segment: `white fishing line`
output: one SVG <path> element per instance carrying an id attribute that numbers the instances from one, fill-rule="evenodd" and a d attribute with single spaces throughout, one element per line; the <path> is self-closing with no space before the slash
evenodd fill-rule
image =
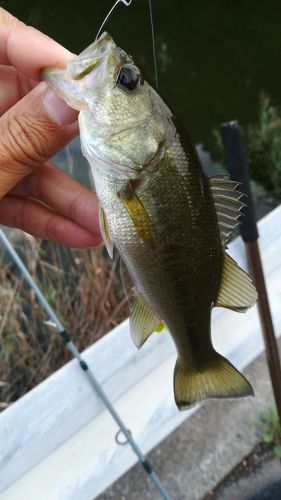
<path id="1" fill-rule="evenodd" d="M 153 56 L 154 68 L 155 86 L 158 91 L 158 74 L 157 65 L 156 52 L 155 39 L 154 26 L 152 8 L 152 4 L 151 0 L 148 0 L 149 6 L 150 20 L 151 28 L 152 44 Z"/>
<path id="2" fill-rule="evenodd" d="M 149 12 L 151 29 L 152 45 L 153 58 L 154 70 L 154 76 L 155 86 L 157 90 L 158 88 L 158 73 L 156 53 L 155 35 L 154 28 L 154 24 L 152 8 L 152 1 L 148 0 L 149 8 Z M 122 3 L 127 7 L 131 6 L 132 0 L 117 0 L 113 5 L 112 7 L 106 16 L 99 29 L 96 36 L 95 40 L 97 40 L 98 39 L 100 35 L 102 30 L 116 8 L 119 3 Z"/>
<path id="3" fill-rule="evenodd" d="M 97 40 L 103 28 L 111 16 L 113 12 L 119 3 L 123 3 L 124 5 L 128 7 L 132 2 L 132 0 L 117 0 L 108 13 L 105 18 L 103 22 L 100 27 L 96 36 L 96 40 Z"/>

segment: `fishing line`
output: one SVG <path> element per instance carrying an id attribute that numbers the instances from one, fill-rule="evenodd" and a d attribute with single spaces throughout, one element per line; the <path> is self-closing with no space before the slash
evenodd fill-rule
<path id="1" fill-rule="evenodd" d="M 151 30 L 152 42 L 153 59 L 154 63 L 154 70 L 155 86 L 158 91 L 158 73 L 157 66 L 156 51 L 155 40 L 154 25 L 152 7 L 152 1 L 150 0 L 148 0 L 150 17 Z"/>
<path id="2" fill-rule="evenodd" d="M 81 354 L 77 347 L 55 313 L 31 275 L 24 263 L 12 246 L 2 229 L 0 227 L 0 240 L 16 265 L 21 272 L 24 278 L 34 292 L 38 301 L 47 314 L 51 321 L 46 322 L 51 326 L 54 326 L 58 333 L 65 343 L 68 349 L 79 363 L 80 367 L 85 374 L 94 391 L 101 399 L 120 429 L 116 439 L 120 442 L 120 432 L 124 435 L 126 440 L 130 445 L 144 469 L 148 473 L 150 478 L 154 483 L 164 500 L 172 500 L 161 481 L 156 474 L 152 466 L 135 441 L 130 431 L 122 420 L 105 393 L 103 389 Z"/>
<path id="3" fill-rule="evenodd" d="M 153 58 L 154 70 L 154 74 L 155 86 L 157 90 L 158 88 L 158 73 L 156 53 L 155 35 L 154 30 L 154 24 L 152 8 L 152 1 L 148 0 L 149 8 L 149 12 L 151 29 L 152 45 Z M 97 40 L 102 30 L 110 18 L 112 14 L 116 8 L 118 4 L 122 3 L 127 7 L 131 6 L 132 0 L 117 0 L 113 5 L 112 7 L 106 16 L 99 29 L 96 36 L 95 40 Z"/>
<path id="4" fill-rule="evenodd" d="M 102 24 L 99 29 L 97 34 L 95 40 L 97 40 L 103 28 L 111 16 L 113 12 L 119 3 L 123 3 L 124 5 L 128 7 L 131 4 L 132 0 L 117 0 L 108 13 L 105 18 Z"/>

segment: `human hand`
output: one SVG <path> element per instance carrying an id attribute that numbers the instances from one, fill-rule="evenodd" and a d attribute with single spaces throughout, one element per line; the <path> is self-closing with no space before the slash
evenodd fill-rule
<path id="1" fill-rule="evenodd" d="M 40 72 L 43 67 L 52 66 L 64 66 L 73 55 L 57 43 L 33 28 L 26 26 L 0 7 L 0 224 L 19 228 L 41 238 L 47 238 L 69 246 L 78 247 L 90 247 L 99 244 L 101 240 L 98 225 L 98 208 L 96 195 L 53 165 L 48 159 L 62 148 L 78 133 L 77 112 L 71 109 L 49 89 L 45 82 L 40 82 Z"/>

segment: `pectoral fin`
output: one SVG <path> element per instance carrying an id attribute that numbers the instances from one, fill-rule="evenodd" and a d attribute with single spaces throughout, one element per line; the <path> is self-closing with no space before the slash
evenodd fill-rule
<path id="1" fill-rule="evenodd" d="M 149 244 L 153 244 L 155 237 L 155 230 L 148 214 L 145 208 L 137 195 L 132 191 L 127 195 L 123 194 L 119 194 L 119 197 L 130 216 L 132 222 L 139 236 L 145 243 Z"/>
<path id="2" fill-rule="evenodd" d="M 101 234 L 108 253 L 111 259 L 113 259 L 113 242 L 110 233 L 105 213 L 101 205 L 99 205 L 99 222 Z"/>
<path id="3" fill-rule="evenodd" d="M 227 308 L 239 312 L 245 312 L 247 309 L 255 304 L 257 297 L 256 289 L 247 273 L 239 267 L 237 263 L 226 253 L 224 255 L 224 261 L 220 289 L 214 306 Z"/>
<path id="4" fill-rule="evenodd" d="M 150 308 L 147 304 L 143 297 L 134 289 L 133 292 L 133 302 L 131 307 L 130 324 L 130 331 L 132 339 L 135 344 L 137 348 L 140 348 L 154 331 L 161 331 L 164 326 L 160 319 Z"/>

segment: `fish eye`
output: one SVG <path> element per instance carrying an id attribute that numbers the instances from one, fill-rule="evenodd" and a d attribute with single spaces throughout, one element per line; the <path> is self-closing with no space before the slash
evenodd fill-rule
<path id="1" fill-rule="evenodd" d="M 136 89 L 136 88 L 139 84 L 141 80 L 141 76 L 139 71 L 137 67 L 132 65 L 125 65 L 121 67 L 117 80 L 117 85 L 122 89 L 126 91 L 132 91 Z"/>

